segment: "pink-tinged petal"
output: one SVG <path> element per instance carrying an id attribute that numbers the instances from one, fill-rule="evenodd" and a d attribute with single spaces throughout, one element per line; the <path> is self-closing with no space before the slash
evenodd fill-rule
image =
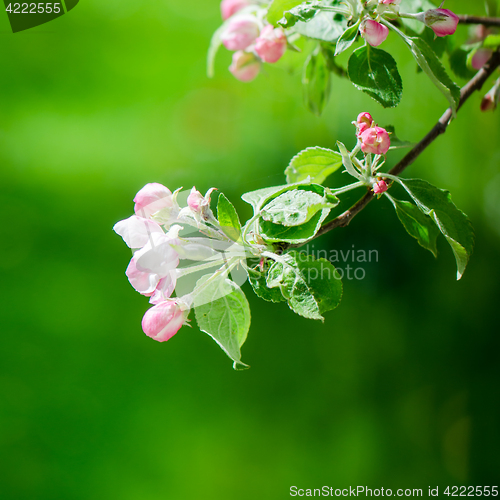
<path id="1" fill-rule="evenodd" d="M 126 272 L 128 278 L 130 283 L 134 289 L 143 295 L 149 296 L 149 295 L 153 294 L 159 282 L 160 278 L 157 274 L 143 271 L 137 269 L 136 260 L 134 256 L 128 265 Z"/>
<path id="2" fill-rule="evenodd" d="M 150 304 L 157 304 L 166 300 L 170 298 L 175 289 L 177 279 L 177 275 L 175 270 L 169 272 L 168 275 L 160 280 L 155 290 L 150 299 Z"/>
<path id="3" fill-rule="evenodd" d="M 387 191 L 388 190 L 388 186 L 386 182 L 383 180 L 381 180 L 379 181 L 373 185 L 373 192 L 376 194 L 381 194 Z"/>
<path id="4" fill-rule="evenodd" d="M 447 9 L 432 9 L 425 12 L 424 19 L 425 24 L 433 30 L 438 37 L 442 37 L 454 34 L 457 28 L 459 20 L 458 15 Z"/>
<path id="5" fill-rule="evenodd" d="M 173 206 L 172 194 L 170 190 L 164 186 L 158 183 L 150 183 L 143 187 L 137 194 L 134 199 L 135 205 L 134 210 L 137 215 L 148 219 L 154 213 L 164 208 Z"/>
<path id="6" fill-rule="evenodd" d="M 183 310 L 176 300 L 169 300 L 160 303 L 148 310 L 145 314 L 142 321 L 142 326 L 144 333 L 155 340 L 162 342 L 169 340 L 174 335 L 175 335 L 185 322 L 188 311 Z"/>
<path id="7" fill-rule="evenodd" d="M 362 36 L 371 46 L 376 47 L 382 44 L 386 39 L 388 35 L 389 30 L 386 26 L 373 20 L 364 20 L 360 27 L 360 32 Z"/>
<path id="8" fill-rule="evenodd" d="M 362 143 L 361 148 L 364 153 L 368 153 L 377 154 L 381 155 L 386 154 L 389 149 L 390 145 L 390 139 L 389 135 L 386 130 L 380 127 L 376 126 L 370 128 L 366 130 L 361 134 L 360 139 Z"/>
<path id="9" fill-rule="evenodd" d="M 357 136 L 360 137 L 362 133 L 373 125 L 374 121 L 370 113 L 366 112 L 363 112 L 358 115 L 356 123 L 355 122 L 357 129 Z"/>
<path id="10" fill-rule="evenodd" d="M 156 233 L 151 235 L 151 241 L 135 254 L 137 270 L 157 274 L 161 277 L 167 276 L 168 272 L 176 268 L 179 262 L 179 256 L 172 246 L 173 244 L 177 245 L 180 243 L 178 240 L 169 238 L 167 235 L 160 235 Z"/>
<path id="11" fill-rule="evenodd" d="M 260 30 L 260 26 L 256 18 L 252 16 L 237 16 L 232 20 L 230 21 L 227 27 L 221 35 L 221 40 L 224 46 L 229 50 L 243 50 L 250 46 L 255 41 L 259 35 Z"/>
<path id="12" fill-rule="evenodd" d="M 195 212 L 201 212 L 203 206 L 207 205 L 206 201 L 202 194 L 193 187 L 187 199 L 187 203 L 189 207 Z"/>
<path id="13" fill-rule="evenodd" d="M 121 236 L 129 248 L 135 248 L 133 249 L 141 248 L 146 245 L 149 240 L 151 234 L 154 233 L 163 234 L 162 228 L 157 224 L 151 220 L 136 216 L 131 216 L 130 218 L 117 222 L 113 228 L 116 233 Z"/>
<path id="14" fill-rule="evenodd" d="M 475 52 L 475 53 L 473 57 L 472 56 L 471 64 L 474 69 L 479 70 L 488 62 L 491 57 L 493 53 L 493 51 L 488 49 L 480 49 Z"/>
<path id="15" fill-rule="evenodd" d="M 243 8 L 251 4 L 248 0 L 222 0 L 220 5 L 222 18 L 225 20 L 227 19 Z"/>
<path id="16" fill-rule="evenodd" d="M 233 54 L 232 63 L 229 68 L 234 77 L 241 81 L 246 82 L 250 81 L 256 78 L 260 71 L 261 63 L 254 54 L 249 52 L 238 51 Z"/>
<path id="17" fill-rule="evenodd" d="M 275 63 L 282 57 L 286 50 L 287 46 L 287 38 L 282 28 L 275 28 L 269 24 L 262 31 L 255 43 L 255 51 L 264 62 L 271 63 Z"/>

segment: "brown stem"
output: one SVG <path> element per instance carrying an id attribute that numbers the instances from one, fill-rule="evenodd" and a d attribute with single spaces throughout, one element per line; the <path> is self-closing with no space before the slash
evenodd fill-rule
<path id="1" fill-rule="evenodd" d="M 393 175 L 398 175 L 416 160 L 421 153 L 438 137 L 445 132 L 452 118 L 452 111 L 449 107 L 436 124 L 426 136 L 407 153 L 405 157 L 388 172 Z M 477 73 L 461 90 L 461 98 L 457 109 L 460 109 L 470 96 L 476 91 L 480 90 L 486 81 L 496 68 L 500 67 L 500 50 L 497 50 L 486 64 Z M 314 238 L 318 237 L 338 227 L 344 227 L 348 225 L 352 219 L 370 203 L 375 197 L 371 189 L 349 209 L 320 228 Z M 298 244 L 289 247 L 298 247 L 302 245 Z"/>
<path id="2" fill-rule="evenodd" d="M 463 24 L 474 24 L 488 26 L 500 26 L 500 18 L 496 18 L 484 17 L 464 15 L 459 15 L 459 22 Z"/>

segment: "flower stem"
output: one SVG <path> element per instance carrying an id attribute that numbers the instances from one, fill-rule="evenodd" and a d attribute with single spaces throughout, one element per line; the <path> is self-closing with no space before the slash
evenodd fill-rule
<path id="1" fill-rule="evenodd" d="M 357 182 L 338 189 L 332 190 L 334 189 L 331 190 L 334 195 L 341 194 L 349 191 L 355 189 L 364 185 L 364 183 L 360 181 Z"/>

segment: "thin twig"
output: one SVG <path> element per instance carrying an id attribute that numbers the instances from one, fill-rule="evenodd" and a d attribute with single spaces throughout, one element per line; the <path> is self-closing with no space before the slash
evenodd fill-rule
<path id="1" fill-rule="evenodd" d="M 415 161 L 422 152 L 438 137 L 445 132 L 452 117 L 452 111 L 449 107 L 437 123 L 425 137 L 417 144 L 412 149 L 407 155 L 388 172 L 393 175 L 398 175 Z M 457 109 L 460 109 L 470 96 L 476 91 L 480 90 L 489 77 L 500 65 L 500 50 L 496 50 L 490 59 L 477 73 L 461 90 L 461 98 Z M 314 238 L 318 237 L 338 227 L 344 227 L 377 196 L 370 190 L 349 209 L 320 228 Z M 288 246 L 290 247 L 299 247 L 301 244 Z"/>
<path id="2" fill-rule="evenodd" d="M 496 18 L 484 17 L 464 15 L 459 15 L 459 22 L 463 24 L 472 24 L 488 26 L 500 26 L 500 18 Z"/>

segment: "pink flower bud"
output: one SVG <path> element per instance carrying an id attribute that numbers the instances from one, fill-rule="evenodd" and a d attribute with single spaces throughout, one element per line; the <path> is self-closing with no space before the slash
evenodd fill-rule
<path id="1" fill-rule="evenodd" d="M 380 0 L 380 3 L 386 5 L 392 4 L 395 5 L 399 5 L 401 2 L 401 0 Z"/>
<path id="2" fill-rule="evenodd" d="M 495 110 L 498 105 L 500 98 L 500 79 L 498 79 L 494 86 L 484 97 L 481 104 L 481 111 L 485 112 L 488 111 Z"/>
<path id="3" fill-rule="evenodd" d="M 380 180 L 373 185 L 373 192 L 376 194 L 381 194 L 387 191 L 388 190 L 388 186 L 387 184 L 384 180 Z"/>
<path id="4" fill-rule="evenodd" d="M 164 186 L 158 183 L 150 183 L 143 187 L 137 194 L 134 199 L 135 205 L 134 210 L 137 215 L 148 219 L 154 213 L 166 207 L 171 207 L 173 204 L 171 191 Z"/>
<path id="5" fill-rule="evenodd" d="M 238 16 L 230 21 L 228 26 L 221 35 L 221 41 L 228 50 L 233 50 L 233 51 L 246 49 L 249 46 L 256 40 L 260 32 L 260 26 L 255 17 L 251 16 Z"/>
<path id="6" fill-rule="evenodd" d="M 374 121 L 370 113 L 365 112 L 358 114 L 357 120 L 355 124 L 357 128 L 357 137 L 360 137 L 363 132 L 367 129 L 371 127 L 374 122 Z"/>
<path id="7" fill-rule="evenodd" d="M 389 31 L 387 27 L 373 20 L 364 20 L 360 27 L 360 32 L 362 36 L 371 46 L 376 47 L 383 43 L 386 39 Z"/>
<path id="8" fill-rule="evenodd" d="M 232 63 L 229 68 L 230 71 L 238 80 L 246 82 L 250 81 L 256 78 L 260 70 L 261 64 L 260 60 L 253 54 L 249 52 L 238 51 L 233 54 Z"/>
<path id="9" fill-rule="evenodd" d="M 431 28 L 438 37 L 442 37 L 454 34 L 457 28 L 459 20 L 458 16 L 448 9 L 441 9 L 432 9 L 425 12 L 424 17 L 424 21 L 427 26 Z"/>
<path id="10" fill-rule="evenodd" d="M 248 0 L 222 0 L 220 5 L 222 18 L 225 20 L 227 19 L 243 8 L 251 4 Z"/>
<path id="11" fill-rule="evenodd" d="M 488 49 L 480 49 L 475 52 L 475 53 L 473 57 L 472 56 L 471 64 L 474 69 L 479 70 L 488 62 L 491 57 L 493 53 L 493 51 Z"/>
<path id="12" fill-rule="evenodd" d="M 282 28 L 275 28 L 269 24 L 262 31 L 260 35 L 256 40 L 255 49 L 256 52 L 264 62 L 271 63 L 277 62 L 283 55 L 286 50 L 287 44 L 287 38 Z"/>
<path id="13" fill-rule="evenodd" d="M 207 201 L 199 191 L 198 192 L 194 186 L 188 196 L 187 201 L 189 207 L 192 211 L 197 212 L 202 212 L 203 208 L 209 205 L 209 200 Z"/>
<path id="14" fill-rule="evenodd" d="M 147 311 L 144 316 L 142 322 L 142 327 L 145 334 L 157 341 L 162 342 L 169 340 L 174 335 L 175 335 L 185 322 L 189 313 L 188 307 L 177 300 L 167 300 L 156 305 Z"/>
<path id="15" fill-rule="evenodd" d="M 380 127 L 376 126 L 367 129 L 361 134 L 360 139 L 362 143 L 361 148 L 364 153 L 370 153 L 377 154 L 381 155 L 386 154 L 389 149 L 390 145 L 390 139 L 389 135 L 386 130 Z"/>
<path id="16" fill-rule="evenodd" d="M 489 93 L 484 96 L 484 97 L 481 103 L 480 109 L 484 112 L 496 110 L 496 104 L 494 98 L 493 100 L 493 96 Z"/>

